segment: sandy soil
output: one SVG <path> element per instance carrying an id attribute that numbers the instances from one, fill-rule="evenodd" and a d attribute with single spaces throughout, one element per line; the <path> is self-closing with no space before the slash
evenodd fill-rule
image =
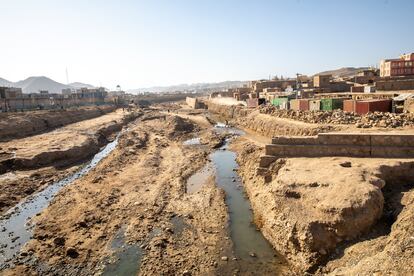
<path id="1" fill-rule="evenodd" d="M 107 258 L 111 253 L 110 244 L 112 239 L 121 227 L 126 228 L 126 242 L 139 244 L 146 252 L 141 264 L 140 275 L 191 275 L 202 275 L 217 274 L 217 270 L 226 271 L 229 267 L 221 268 L 223 254 L 228 254 L 231 243 L 227 235 L 227 213 L 223 194 L 211 181 L 195 194 L 185 194 L 185 179 L 205 163 L 209 147 L 188 148 L 182 145 L 182 139 L 188 136 L 186 128 L 176 126 L 181 122 L 167 116 L 165 120 L 156 116 L 152 119 L 141 121 L 133 126 L 119 139 L 120 146 L 86 176 L 61 191 L 51 204 L 37 219 L 34 238 L 25 249 L 28 253 L 23 265 L 19 265 L 6 273 L 11 275 L 36 273 L 47 274 L 66 274 L 89 275 L 102 270 Z M 179 218 L 185 226 L 181 231 L 175 228 L 170 220 L 175 217 Z M 70 250 L 76 250 L 76 258 L 70 257 Z"/>
<path id="2" fill-rule="evenodd" d="M 64 110 L 54 110 L 32 111 L 5 113 L 0 113 L 0 141 L 5 141 L 37 134 L 80 121 L 86 120 L 101 116 L 107 113 L 114 111 L 116 107 L 110 106 L 94 106 L 90 107 L 84 107 L 72 108 Z"/>
<path id="3" fill-rule="evenodd" d="M 272 166 L 273 180 L 269 183 L 265 183 L 264 179 L 257 175 L 258 159 L 264 149 L 244 139 L 240 139 L 231 147 L 239 153 L 238 161 L 241 167 L 239 173 L 242 177 L 252 205 L 256 221 L 265 237 L 270 241 L 277 250 L 287 257 L 298 273 L 315 272 L 323 274 L 331 272 L 335 275 L 366 275 L 376 272 L 381 274 L 412 271 L 414 261 L 412 253 L 412 235 L 406 230 L 412 227 L 408 222 L 412 217 L 413 204 L 411 179 L 414 173 L 412 169 L 414 160 L 347 158 L 332 157 L 320 158 L 292 158 L 279 160 Z"/>
<path id="4" fill-rule="evenodd" d="M 72 124 L 66 126 L 53 131 L 38 135 L 20 139 L 15 139 L 12 141 L 0 143 L 0 149 L 4 155 L 13 155 L 15 159 L 29 159 L 41 154 L 41 153 L 55 151 L 64 151 L 83 144 L 89 139 L 94 138 L 98 131 L 104 131 L 104 127 L 113 127 L 111 123 L 121 121 L 126 115 L 120 110 L 107 114 L 94 119 L 87 120 Z"/>
<path id="5" fill-rule="evenodd" d="M 99 151 L 100 147 L 113 138 L 112 136 L 116 131 L 120 130 L 125 123 L 137 115 L 128 114 L 121 111 L 116 111 L 97 118 L 84 121 L 68 125 L 50 132 L 11 141 L 0 143 L 0 188 L 2 192 L 0 196 L 0 209 L 2 213 L 10 207 L 14 205 L 23 198 L 37 191 L 43 187 L 60 179 L 77 168 L 77 165 Z"/>

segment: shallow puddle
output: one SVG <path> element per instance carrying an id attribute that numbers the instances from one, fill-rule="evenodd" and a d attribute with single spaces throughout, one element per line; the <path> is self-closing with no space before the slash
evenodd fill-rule
<path id="1" fill-rule="evenodd" d="M 215 168 L 213 164 L 209 162 L 207 164 L 194 174 L 188 178 L 186 186 L 186 192 L 191 194 L 196 192 L 199 191 L 206 182 L 209 177 L 215 174 Z"/>
<path id="2" fill-rule="evenodd" d="M 185 229 L 188 229 L 190 226 L 185 222 L 183 218 L 178 216 L 175 216 L 171 218 L 170 221 L 173 226 L 174 235 L 178 237 L 180 237 Z"/>
<path id="3" fill-rule="evenodd" d="M 109 276 L 124 276 L 135 275 L 138 273 L 143 253 L 142 249 L 136 244 L 129 245 L 125 243 L 124 229 L 120 229 L 114 238 L 111 244 L 111 249 L 115 251 L 115 261 L 107 264 L 102 275 Z"/>
<path id="4" fill-rule="evenodd" d="M 199 145 L 201 145 L 201 139 L 197 137 L 198 138 L 192 138 L 185 141 L 183 143 L 184 146 Z"/>
<path id="5" fill-rule="evenodd" d="M 108 144 L 99 152 L 95 155 L 91 161 L 86 164 L 77 172 L 49 186 L 42 191 L 32 196 L 27 200 L 18 204 L 7 212 L 0 221 L 0 268 L 1 270 L 12 257 L 20 251 L 21 247 L 31 238 L 33 226 L 30 223 L 30 218 L 41 212 L 61 189 L 87 173 L 93 168 L 117 146 L 118 142 L 118 136 L 114 141 Z"/>

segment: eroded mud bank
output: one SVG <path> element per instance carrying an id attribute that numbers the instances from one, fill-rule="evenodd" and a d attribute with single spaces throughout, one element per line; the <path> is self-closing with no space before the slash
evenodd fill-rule
<path id="1" fill-rule="evenodd" d="M 78 166 L 89 159 L 101 149 L 101 147 L 113 140 L 116 134 L 130 121 L 140 116 L 140 112 L 127 113 L 119 112 L 115 112 L 93 119 L 66 126 L 51 132 L 15 140 L 8 142 L 0 143 L 2 153 L 0 157 L 0 186 L 2 190 L 0 197 L 0 209 L 2 213 L 22 199 L 45 187 L 62 179 L 77 170 Z"/>
<path id="2" fill-rule="evenodd" d="M 98 107 L 95 106 L 91 107 L 84 107 L 72 108 L 64 110 L 49 110 L 22 112 L 0 113 L 0 142 L 9 141 L 13 139 L 18 139 L 48 131 L 73 123 L 98 117 L 115 110 L 115 106 L 102 106 Z"/>
<path id="3" fill-rule="evenodd" d="M 404 228 L 411 227 L 407 222 L 414 207 L 411 198 L 412 186 L 410 182 L 414 173 L 412 160 L 359 159 L 355 158 L 293 158 L 275 161 L 271 169 L 273 175 L 271 183 L 265 183 L 263 178 L 256 174 L 261 148 L 246 141 L 241 141 L 233 147 L 239 154 L 240 172 L 253 207 L 256 223 L 266 237 L 276 249 L 286 256 L 290 264 L 295 268 L 297 273 L 309 272 L 313 273 L 368 274 L 375 272 L 382 273 L 412 271 L 413 258 L 411 254 L 413 249 L 408 245 L 413 242 L 409 233 Z M 362 247 L 360 243 L 371 246 Z M 390 213 L 393 218 L 390 223 Z M 391 250 L 387 250 L 388 245 Z"/>

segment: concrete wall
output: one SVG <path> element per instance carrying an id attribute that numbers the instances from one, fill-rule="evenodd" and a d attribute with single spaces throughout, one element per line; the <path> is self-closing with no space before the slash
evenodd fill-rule
<path id="1" fill-rule="evenodd" d="M 384 91 L 403 90 L 414 90 L 414 79 L 408 79 L 406 80 L 387 80 L 377 81 L 375 84 L 377 90 Z"/>
<path id="2" fill-rule="evenodd" d="M 197 98 L 187 97 L 186 98 L 186 102 L 189 107 L 190 105 L 190 108 L 195 109 L 205 108 L 205 104 L 204 103 L 199 101 Z"/>
<path id="3" fill-rule="evenodd" d="M 98 105 L 105 103 L 103 98 L 84 98 L 80 99 L 70 98 L 56 98 L 52 99 L 43 97 L 37 98 L 20 98 L 0 99 L 0 107 L 1 111 L 7 111 L 28 110 L 41 109 L 59 109 L 63 107 L 65 108 L 75 106 Z"/>
<path id="4" fill-rule="evenodd" d="M 310 157 L 333 156 L 368 157 L 397 158 L 414 158 L 414 135 L 408 134 L 354 134 L 332 133 L 322 133 L 312 137 L 276 137 L 272 139 L 272 144 L 265 146 L 265 154 L 270 156 L 287 157 Z"/>
<path id="5" fill-rule="evenodd" d="M 328 88 L 330 84 L 330 80 L 332 76 L 333 75 L 316 75 L 318 76 L 314 76 L 313 81 L 314 87 Z"/>
<path id="6" fill-rule="evenodd" d="M 196 98 L 186 97 L 186 101 L 187 105 L 194 109 L 198 108 L 197 107 L 197 100 Z"/>

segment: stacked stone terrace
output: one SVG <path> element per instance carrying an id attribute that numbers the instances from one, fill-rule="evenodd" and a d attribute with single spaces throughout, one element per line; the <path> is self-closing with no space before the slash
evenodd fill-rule
<path id="1" fill-rule="evenodd" d="M 313 157 L 336 156 L 361 157 L 382 158 L 414 158 L 414 135 L 408 134 L 395 134 L 373 133 L 324 133 L 317 136 L 297 137 L 288 137 L 284 136 L 274 137 L 271 144 L 265 146 L 265 155 L 261 157 L 260 166 L 263 169 L 267 167 L 278 158 L 291 157 Z"/>

